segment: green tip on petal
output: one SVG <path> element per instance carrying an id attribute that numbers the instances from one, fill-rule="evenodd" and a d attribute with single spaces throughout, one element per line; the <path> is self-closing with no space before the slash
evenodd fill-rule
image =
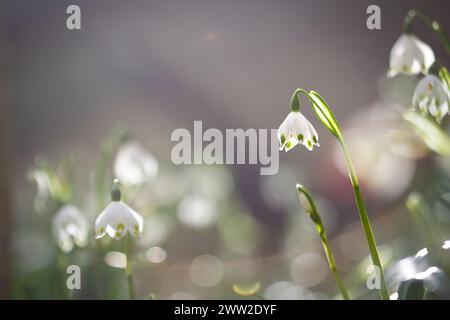
<path id="1" fill-rule="evenodd" d="M 292 148 L 292 144 L 291 141 L 288 141 L 285 146 L 285 150 L 287 151 L 291 149 Z"/>

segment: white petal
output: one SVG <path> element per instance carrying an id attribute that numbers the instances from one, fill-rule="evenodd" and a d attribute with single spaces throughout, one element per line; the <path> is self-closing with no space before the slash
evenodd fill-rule
<path id="1" fill-rule="evenodd" d="M 427 44 L 421 41 L 420 39 L 416 38 L 417 39 L 417 43 L 416 44 L 420 50 L 423 56 L 423 66 L 425 73 L 435 61 L 435 56 L 433 51 L 431 47 Z"/>
<path id="2" fill-rule="evenodd" d="M 280 126 L 278 133 L 278 137 L 280 141 L 280 150 L 284 150 L 287 152 L 300 143 L 306 146 L 310 151 L 314 145 L 318 145 L 318 137 L 316 132 L 312 125 L 301 113 L 297 111 L 292 111 L 286 118 Z M 283 136 L 286 140 L 282 144 L 282 138 Z"/>
<path id="3" fill-rule="evenodd" d="M 448 112 L 449 97 L 441 81 L 436 76 L 432 75 L 427 75 L 419 81 L 415 89 L 413 96 L 412 103 L 414 108 L 419 107 L 422 113 L 428 113 L 428 112 L 432 115 L 437 117 L 438 123 Z"/>
<path id="4" fill-rule="evenodd" d="M 53 218 L 52 227 L 54 236 L 58 244 L 63 251 L 67 252 L 72 250 L 74 243 L 81 247 L 85 246 L 87 244 L 88 232 L 88 228 L 86 219 L 81 211 L 75 206 L 68 204 L 60 208 Z"/>
<path id="5" fill-rule="evenodd" d="M 134 141 L 130 141 L 121 146 L 117 154 L 114 164 L 114 172 L 116 177 L 123 183 L 131 185 L 140 185 L 155 177 L 158 170 L 158 163 L 152 154 L 151 154 L 138 143 Z"/>
<path id="6" fill-rule="evenodd" d="M 95 227 L 97 235 L 97 238 L 101 238 L 106 232 L 110 237 L 120 239 L 128 232 L 134 236 L 139 236 L 143 229 L 143 219 L 139 214 L 123 202 L 113 201 L 101 213 L 96 220 Z"/>
<path id="7" fill-rule="evenodd" d="M 390 67 L 389 76 L 393 76 L 399 73 L 403 73 L 413 75 L 419 74 L 421 72 L 426 72 L 435 59 L 434 54 L 430 46 L 429 46 L 412 34 L 402 34 L 393 47 L 390 54 Z"/>

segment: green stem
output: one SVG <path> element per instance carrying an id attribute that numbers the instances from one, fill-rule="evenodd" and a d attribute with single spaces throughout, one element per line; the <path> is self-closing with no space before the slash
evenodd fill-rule
<path id="1" fill-rule="evenodd" d="M 131 235 L 127 234 L 125 240 L 125 244 L 126 264 L 126 271 L 125 269 L 127 281 L 129 293 L 129 296 L 130 300 L 135 300 L 135 289 L 133 279 L 133 264 L 131 254 L 130 245 L 131 247 L 131 241 L 130 236 Z"/>
<path id="2" fill-rule="evenodd" d="M 356 201 L 359 214 L 367 240 L 373 264 L 378 267 L 380 274 L 380 294 L 382 299 L 389 300 L 389 295 L 381 262 L 378 253 L 376 244 L 371 227 L 369 219 L 361 193 L 359 184 L 355 170 L 341 132 L 340 127 L 334 116 L 334 115 L 323 98 L 316 92 L 312 90 L 309 93 L 303 89 L 299 88 L 294 91 L 294 95 L 302 94 L 309 98 L 311 106 L 322 123 L 336 137 L 342 148 L 350 178 L 354 191 Z"/>
<path id="3" fill-rule="evenodd" d="M 386 282 L 382 265 L 379 256 L 375 239 L 372 230 L 370 222 L 364 202 L 360 189 L 359 183 L 349 152 L 341 134 L 338 139 L 342 148 L 344 155 L 349 175 L 353 188 L 358 210 L 361 221 L 363 228 L 368 244 L 371 256 L 372 262 L 375 266 L 377 266 L 380 272 L 380 294 L 383 300 L 389 300 L 390 298 Z"/>
<path id="4" fill-rule="evenodd" d="M 349 300 L 350 298 L 348 293 L 345 287 L 338 271 L 334 257 L 326 235 L 324 231 L 323 234 L 320 234 L 322 245 L 324 249 L 328 262 L 330 269 L 332 272 L 334 276 L 339 290 L 344 300 Z"/>
<path id="5" fill-rule="evenodd" d="M 304 205 L 305 210 L 315 225 L 317 232 L 319 236 L 326 255 L 330 270 L 331 270 L 334 276 L 339 290 L 344 300 L 350 300 L 349 296 L 338 271 L 336 263 L 330 246 L 328 240 L 322 221 L 318 212 L 314 201 L 312 197 L 306 189 L 302 186 L 298 184 L 296 187 L 300 197 L 301 194 L 305 196 L 308 203 Z M 299 202 L 302 204 L 301 197 Z"/>
<path id="6" fill-rule="evenodd" d="M 417 17 L 429 27 L 437 36 L 445 48 L 448 54 L 450 55 L 450 41 L 449 37 L 442 27 L 437 21 L 432 19 L 420 12 L 416 10 L 410 10 L 405 19 L 404 25 L 408 25 L 406 24 L 411 24 L 414 18 Z"/>
<path id="7" fill-rule="evenodd" d="M 67 258 L 63 252 L 57 248 L 57 262 L 58 268 L 60 275 L 60 286 L 59 284 L 60 292 L 60 298 L 65 300 L 69 300 L 70 299 L 70 295 L 69 290 L 67 287 L 66 280 L 66 269 L 68 264 L 67 262 Z"/>

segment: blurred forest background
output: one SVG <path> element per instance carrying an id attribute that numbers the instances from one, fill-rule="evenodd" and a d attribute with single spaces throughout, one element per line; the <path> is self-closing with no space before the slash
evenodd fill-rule
<path id="1" fill-rule="evenodd" d="M 340 268 L 353 296 L 369 299 L 378 295 L 365 287 L 368 251 L 337 142 L 318 123 L 309 108 L 304 111 L 317 128 L 321 146 L 313 152 L 298 148 L 280 155 L 280 170 L 276 176 L 260 176 L 258 165 L 174 166 L 170 159 L 172 131 L 177 128 L 193 129 L 193 120 L 202 120 L 205 128 L 277 128 L 289 111 L 290 94 L 297 86 L 318 91 L 327 99 L 342 125 L 355 162 L 383 260 L 392 267 L 388 278 L 395 287 L 397 263 L 426 247 L 404 203 L 413 190 L 424 194 L 434 220 L 448 231 L 450 213 L 445 205 L 435 209 L 449 191 L 450 162 L 430 154 L 419 141 L 405 132 L 398 111 L 408 108 L 417 79 L 404 76 L 386 79 L 390 49 L 400 35 L 404 17 L 410 8 L 418 8 L 441 23 L 450 32 L 448 1 L 312 1 L 138 1 L 75 1 L 81 7 L 82 31 L 66 30 L 66 7 L 74 1 L 0 1 L 0 298 L 62 298 L 58 288 L 63 280 L 55 276 L 61 261 L 51 230 L 51 219 L 55 209 L 37 194 L 33 166 L 43 162 L 58 170 L 70 163 L 71 201 L 85 212 L 91 227 L 101 208 L 96 198 L 95 179 L 102 147 L 123 129 L 158 162 L 158 172 L 141 187 L 125 190 L 130 205 L 145 217 L 144 234 L 136 245 L 138 297 L 164 298 L 237 298 L 231 287 L 233 283 L 261 283 L 261 295 L 267 298 L 300 299 L 331 299 L 339 296 L 313 225 L 299 207 L 294 185 L 300 181 L 315 194 Z M 93 254 L 92 247 L 73 249 L 64 259 L 94 272 L 84 272 L 83 287 L 73 298 L 126 298 L 123 264 L 117 244 L 105 241 L 103 249 Z M 418 22 L 416 32 L 446 65 L 450 62 L 436 37 Z M 371 3 L 381 6 L 381 30 L 366 29 L 366 9 Z M 105 191 L 112 185 L 115 154 L 122 146 L 116 144 L 106 165 Z"/>

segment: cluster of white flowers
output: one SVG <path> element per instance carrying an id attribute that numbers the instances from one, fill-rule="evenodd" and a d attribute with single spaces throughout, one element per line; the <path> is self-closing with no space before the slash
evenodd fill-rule
<path id="1" fill-rule="evenodd" d="M 135 237 L 139 237 L 143 230 L 143 219 L 140 214 L 121 201 L 121 193 L 118 186 L 119 180 L 116 179 L 111 192 L 112 200 L 98 216 L 95 222 L 95 235 L 97 239 L 101 238 L 107 234 L 112 238 L 117 239 L 121 239 L 128 233 Z M 155 177 L 158 170 L 158 164 L 155 158 L 139 144 L 133 141 L 129 141 L 121 146 L 118 152 L 115 160 L 114 169 L 115 174 L 123 179 L 126 185 L 134 186 L 143 184 Z M 75 246 L 84 247 L 88 242 L 89 224 L 84 213 L 74 205 L 66 203 L 60 207 L 53 218 L 52 227 L 54 238 L 61 250 L 65 252 L 70 252 Z M 45 188 L 44 177 L 36 172 L 34 177 L 38 183 L 40 193 L 49 192 Z"/>
<path id="2" fill-rule="evenodd" d="M 425 75 L 418 83 L 415 89 L 412 100 L 412 107 L 419 110 L 424 114 L 431 114 L 439 124 L 445 116 L 449 113 L 449 108 L 450 94 L 449 89 L 439 78 L 439 65 L 435 60 L 435 56 L 430 46 L 423 42 L 410 32 L 403 34 L 394 45 L 390 54 L 390 69 L 388 73 L 389 76 L 394 76 L 400 73 L 410 75 L 416 75 L 423 74 Z"/>
<path id="3" fill-rule="evenodd" d="M 120 191 L 117 185 L 119 180 L 116 180 L 112 191 L 112 202 L 100 213 L 95 222 L 96 239 L 102 238 L 106 234 L 115 239 L 121 239 L 128 233 L 135 237 L 139 237 L 143 230 L 143 220 L 142 216 L 120 200 Z M 53 219 L 52 227 L 55 240 L 60 248 L 64 252 L 70 252 L 75 246 L 84 247 L 88 242 L 88 222 L 83 212 L 78 208 L 71 204 L 65 204 L 58 210 Z"/>

